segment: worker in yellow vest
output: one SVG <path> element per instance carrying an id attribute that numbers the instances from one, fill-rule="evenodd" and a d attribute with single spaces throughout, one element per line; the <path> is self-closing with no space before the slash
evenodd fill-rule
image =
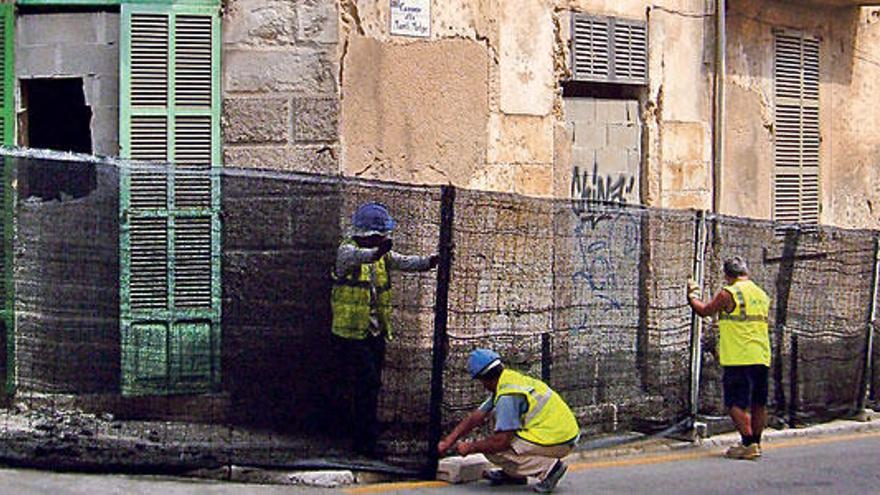
<path id="1" fill-rule="evenodd" d="M 561 459 L 572 451 L 579 438 L 580 430 L 576 419 L 569 407 L 558 394 L 541 381 L 504 367 L 498 354 L 488 349 L 475 349 L 469 357 L 468 370 L 472 378 L 478 379 L 490 395 L 479 408 L 468 415 L 437 445 L 441 456 L 454 446 L 459 455 L 482 453 L 502 469 L 485 473 L 492 485 L 511 484 L 526 484 L 528 475 L 537 477 L 539 481 L 531 488 L 538 493 L 551 493 L 568 468 Z M 457 441 L 484 422 L 492 412 L 495 417 L 495 433 L 487 438 L 471 442 Z"/>
<path id="2" fill-rule="evenodd" d="M 392 338 L 391 313 L 392 309 L 391 270 L 412 271 L 427 271 L 438 265 L 438 256 L 407 256 L 392 250 L 392 232 L 397 224 L 383 204 L 371 202 L 360 206 L 353 215 L 350 235 L 338 247 L 335 266 L 332 272 L 333 285 L 331 299 L 333 348 L 338 359 L 339 391 L 345 405 L 340 418 L 353 438 L 353 447 L 356 452 L 366 455 L 374 455 L 378 434 L 377 407 L 385 349 L 385 341 Z"/>
<path id="3" fill-rule="evenodd" d="M 719 337 L 718 344 L 718 357 L 723 370 L 723 387 L 724 403 L 741 436 L 742 444 L 731 447 L 726 453 L 727 457 L 739 459 L 757 459 L 762 453 L 760 445 L 762 433 L 767 419 L 768 378 L 771 359 L 768 325 L 770 298 L 760 287 L 749 279 L 747 264 L 743 258 L 736 256 L 725 261 L 723 267 L 726 284 L 709 303 L 699 300 L 700 288 L 692 279 L 688 281 L 687 301 L 700 317 L 718 316 Z"/>

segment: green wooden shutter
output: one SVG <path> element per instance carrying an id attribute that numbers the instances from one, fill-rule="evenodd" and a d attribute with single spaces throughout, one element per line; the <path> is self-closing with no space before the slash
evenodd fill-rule
<path id="1" fill-rule="evenodd" d="M 820 200 L 819 175 L 820 139 L 819 116 L 819 41 L 802 33 L 776 32 L 774 42 L 775 131 L 774 148 L 774 203 L 773 218 L 784 224 L 814 225 L 819 223 Z"/>
<path id="2" fill-rule="evenodd" d="M 0 258 L 0 296 L 2 300 L 0 307 L 0 320 L 6 340 L 6 383 L 7 393 L 12 394 L 16 385 L 14 326 L 13 258 L 12 243 L 13 233 L 14 191 L 10 186 L 14 172 L 11 158 L 4 158 L 3 177 L 0 181 L 0 196 L 3 202 L 3 212 L 0 216 L 0 231 L 3 237 L 3 254 Z M 0 97 L 0 133 L 4 145 L 13 145 L 15 139 L 14 76 L 14 4 L 4 2 L 0 7 L 0 57 L 0 81 L 2 85 Z"/>
<path id="3" fill-rule="evenodd" d="M 124 157 L 158 163 L 154 166 L 135 166 L 121 175 L 121 255 L 122 383 L 124 394 L 186 393 L 210 391 L 220 386 L 220 271 L 219 176 L 215 172 L 220 163 L 219 108 L 219 20 L 216 7 L 125 5 L 122 10 L 121 75 L 121 150 Z"/>

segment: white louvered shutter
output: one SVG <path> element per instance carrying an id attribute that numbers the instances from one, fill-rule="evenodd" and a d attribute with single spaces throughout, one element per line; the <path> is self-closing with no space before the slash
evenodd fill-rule
<path id="1" fill-rule="evenodd" d="M 774 48 L 775 124 L 774 159 L 774 220 L 784 224 L 816 225 L 819 221 L 820 203 L 820 123 L 819 100 L 819 41 L 800 33 L 778 32 L 775 36 Z"/>
<path id="2" fill-rule="evenodd" d="M 120 131 L 123 156 L 154 163 L 134 166 L 122 176 L 122 268 L 123 392 L 129 394 L 196 392 L 210 390 L 219 383 L 219 178 L 211 170 L 219 166 L 218 65 L 219 22 L 215 8 L 123 5 L 122 78 Z"/>
<path id="3" fill-rule="evenodd" d="M 571 55 L 572 81 L 605 82 L 642 85 L 647 83 L 647 27 L 645 22 L 577 13 L 573 13 L 571 25 Z"/>

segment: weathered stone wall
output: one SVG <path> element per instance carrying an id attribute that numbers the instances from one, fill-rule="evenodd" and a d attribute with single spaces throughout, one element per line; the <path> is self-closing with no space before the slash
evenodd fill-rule
<path id="1" fill-rule="evenodd" d="M 880 39 L 880 11 L 875 8 L 839 8 L 753 0 L 733 4 L 728 18 L 727 127 L 722 212 L 758 218 L 772 218 L 772 204 L 774 119 L 773 108 L 773 29 L 781 27 L 802 31 L 820 38 L 820 128 L 821 222 L 843 226 L 876 228 L 880 223 L 880 212 L 876 207 L 880 198 L 880 178 L 876 158 L 880 145 L 880 138 L 872 131 L 880 121 L 880 116 L 872 104 L 880 92 L 880 70 L 872 54 Z"/>
<path id="2" fill-rule="evenodd" d="M 326 0 L 230 0 L 226 5 L 223 20 L 223 101 L 222 126 L 225 164 L 234 166 L 329 173 L 337 173 L 338 98 L 337 93 L 337 29 L 338 19 L 334 2 Z"/>
<path id="3" fill-rule="evenodd" d="M 114 156 L 119 154 L 118 141 L 118 124 L 119 102 L 118 86 L 119 60 L 119 14 L 114 12 L 24 14 L 16 17 L 15 46 L 15 79 L 75 77 L 83 79 L 85 102 L 92 112 L 91 127 L 92 150 L 95 154 Z M 18 97 L 18 113 L 22 112 L 22 98 Z M 20 94 L 20 81 L 17 86 Z"/>
<path id="4" fill-rule="evenodd" d="M 710 204 L 709 178 L 710 138 L 711 23 L 703 15 L 710 6 L 704 1 L 665 1 L 657 8 L 648 8 L 646 1 L 602 2 L 533 0 L 515 2 L 459 0 L 432 4 L 431 36 L 425 40 L 390 35 L 388 2 L 342 0 L 340 9 L 341 83 L 341 171 L 367 177 L 434 183 L 452 183 L 463 187 L 545 196 L 568 197 L 573 169 L 569 158 L 573 136 L 565 130 L 561 84 L 568 76 L 570 10 L 648 21 L 650 38 L 650 82 L 638 109 L 645 143 L 638 164 L 647 171 L 637 202 L 676 207 L 704 207 Z M 372 64 L 361 59 L 373 54 Z"/>

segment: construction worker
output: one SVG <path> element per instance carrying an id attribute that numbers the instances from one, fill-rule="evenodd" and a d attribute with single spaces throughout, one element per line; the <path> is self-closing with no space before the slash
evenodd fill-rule
<path id="1" fill-rule="evenodd" d="M 768 379 L 771 356 L 768 328 L 770 298 L 761 288 L 749 279 L 748 268 L 743 258 L 737 256 L 724 261 L 723 268 L 726 284 L 709 303 L 699 300 L 700 288 L 693 280 L 689 280 L 687 296 L 689 304 L 700 317 L 708 317 L 717 314 L 719 331 L 718 351 L 719 361 L 723 369 L 723 392 L 725 405 L 741 436 L 742 444 L 731 447 L 726 453 L 726 457 L 740 459 L 755 459 L 761 456 L 761 437 L 767 418 Z"/>
<path id="2" fill-rule="evenodd" d="M 490 395 L 480 406 L 457 425 L 438 445 L 438 452 L 442 455 L 455 446 L 457 453 L 463 456 L 475 453 L 482 453 L 502 469 L 483 474 L 492 485 L 513 484 L 526 484 L 528 476 L 538 477 L 539 482 L 532 487 L 538 493 L 551 493 L 568 468 L 561 459 L 571 452 L 578 440 L 580 431 L 576 419 L 568 406 L 559 395 L 541 381 L 504 367 L 498 354 L 488 349 L 476 349 L 470 354 L 467 367 L 472 379 L 478 379 Z M 495 433 L 487 438 L 471 442 L 457 442 L 482 423 L 491 413 L 495 415 Z"/>
<path id="3" fill-rule="evenodd" d="M 350 235 L 338 247 L 335 267 L 332 274 L 333 286 L 331 299 L 332 313 L 332 335 L 333 347 L 339 360 L 339 369 L 344 386 L 341 391 L 345 407 L 342 415 L 353 438 L 353 446 L 356 452 L 366 455 L 374 455 L 378 433 L 377 406 L 386 341 L 392 338 L 391 312 L 392 299 L 390 270 L 413 271 L 425 271 L 437 267 L 439 256 L 406 256 L 393 251 L 392 233 L 396 224 L 384 205 L 372 202 L 360 206 L 353 215 Z"/>

